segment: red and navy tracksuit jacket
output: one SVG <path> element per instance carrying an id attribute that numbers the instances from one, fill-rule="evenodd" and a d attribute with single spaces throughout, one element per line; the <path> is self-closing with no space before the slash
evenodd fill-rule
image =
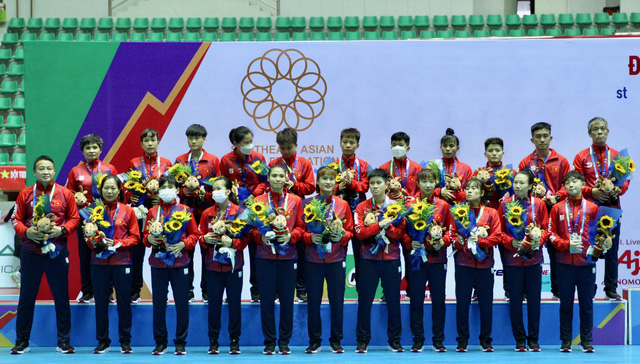
<path id="1" fill-rule="evenodd" d="M 246 167 L 259 159 L 266 163 L 265 158 L 261 153 L 254 151 L 246 158 L 246 161 L 238 155 L 237 151 L 234 149 L 233 151 L 227 154 L 222 157 L 219 165 L 220 175 L 229 178 L 232 182 L 236 181 L 240 187 L 244 187 L 249 189 L 254 197 L 263 193 L 263 191 L 256 193 L 256 189 L 261 182 L 261 180 L 259 176 Z"/>
<path id="2" fill-rule="evenodd" d="M 394 157 L 393 160 L 387 162 L 380 166 L 380 169 L 385 170 L 390 177 L 394 178 L 398 177 L 402 187 L 406 189 L 407 196 L 412 196 L 419 191 L 417 176 L 422 169 L 421 165 L 416 162 L 412 161 L 407 157 L 403 159 L 398 159 Z M 391 164 L 393 161 L 393 170 L 391 170 Z M 409 163 L 408 170 L 407 169 L 407 163 Z"/>
<path id="3" fill-rule="evenodd" d="M 382 231 L 377 223 L 367 226 L 364 225 L 365 211 L 375 208 L 379 210 L 380 206 L 374 206 L 373 198 L 360 203 L 357 207 L 354 216 L 355 230 L 357 238 L 361 241 L 361 259 L 374 260 L 399 260 L 401 255 L 400 244 L 406 243 L 407 239 L 410 243 L 410 239 L 405 232 L 406 222 L 403 220 L 396 228 L 392 225 L 386 229 L 386 235 L 390 242 L 385 253 L 385 248 L 380 248 L 375 256 L 369 252 L 376 240 L 375 236 Z M 385 196 L 385 203 L 389 203 L 389 198 Z"/>
<path id="4" fill-rule="evenodd" d="M 92 191 L 93 184 L 91 172 L 98 173 L 116 175 L 118 174 L 115 167 L 98 159 L 98 160 L 88 163 L 85 161 L 80 163 L 70 171 L 67 181 L 66 186 L 72 193 L 86 191 L 87 203 L 79 208 L 83 208 L 94 202 L 94 197 Z"/>
<path id="5" fill-rule="evenodd" d="M 460 191 L 454 192 L 454 203 L 459 203 L 465 200 L 466 196 L 464 192 L 465 187 L 467 182 L 472 176 L 473 172 L 470 166 L 466 164 L 459 161 L 457 157 L 452 159 L 441 158 L 445 170 L 445 174 L 451 174 L 455 173 L 461 181 L 461 186 Z M 436 188 L 434 191 L 434 196 L 441 198 L 441 188 Z M 453 169 L 455 164 L 455 170 Z"/>
<path id="6" fill-rule="evenodd" d="M 418 199 L 435 206 L 433 217 L 434 221 L 440 224 L 446 229 L 442 237 L 444 244 L 436 253 L 430 253 L 428 258 L 427 263 L 447 263 L 447 247 L 451 245 L 452 241 L 455 237 L 454 232 L 455 225 L 449 208 L 449 204 L 445 201 L 436 197 L 433 197 L 423 200 L 420 192 L 415 195 L 415 199 L 409 202 L 407 205 L 409 207 L 418 202 Z M 411 245 L 412 239 L 404 242 L 404 247 L 407 251 L 411 251 Z M 431 236 L 427 233 L 424 243 L 428 243 L 432 240 Z"/>
<path id="7" fill-rule="evenodd" d="M 110 204 L 105 202 L 105 209 L 109 214 L 110 219 L 114 226 L 114 236 L 113 234 L 114 245 L 122 244 L 116 251 L 116 253 L 105 259 L 97 258 L 95 250 L 91 251 L 91 265 L 132 265 L 131 255 L 128 248 L 137 245 L 140 240 L 140 232 L 137 219 L 133 208 L 125 204 L 116 201 Z M 90 239 L 86 238 L 85 242 L 92 250 L 94 247 Z M 117 215 L 115 215 L 117 209 Z"/>
<path id="8" fill-rule="evenodd" d="M 618 153 L 618 151 L 607 146 L 602 147 L 591 145 L 595 154 L 596 160 L 594 161 L 591 155 L 591 150 L 588 148 L 578 153 L 575 157 L 573 163 L 574 169 L 585 176 L 586 185 L 582 190 L 584 197 L 593 202 L 591 191 L 594 187 L 597 179 L 595 169 L 599 169 L 602 168 L 602 163 L 607 160 L 607 149 L 610 153 L 610 157 L 611 161 L 615 158 Z M 620 187 L 621 192 L 618 196 L 624 195 L 628 189 L 629 183 L 631 181 L 627 181 Z M 620 208 L 620 203 L 618 198 L 617 204 L 614 207 Z M 610 177 L 607 170 L 605 173 L 605 177 Z"/>
<path id="9" fill-rule="evenodd" d="M 344 200 L 336 196 L 332 196 L 326 199 L 326 204 L 331 204 L 333 199 L 335 201 L 334 216 L 345 220 L 343 224 L 343 227 L 346 232 L 342 239 L 338 242 L 332 243 L 332 250 L 326 254 L 326 258 L 323 259 L 319 257 L 316 244 L 311 241 L 312 232 L 305 231 L 303 235 L 303 242 L 305 245 L 305 253 L 306 261 L 314 263 L 328 263 L 345 262 L 347 245 L 353 236 L 353 218 L 348 203 Z M 307 205 L 313 199 L 310 198 L 303 201 L 303 207 Z"/>
<path id="10" fill-rule="evenodd" d="M 494 264 L 493 247 L 499 244 L 502 240 L 502 228 L 500 223 L 500 219 L 496 210 L 489 207 L 484 207 L 484 211 L 477 221 L 477 226 L 488 226 L 487 231 L 489 235 L 485 238 L 478 238 L 477 246 L 484 249 L 488 256 L 481 261 L 478 261 L 469 248 L 465 240 L 465 246 L 458 245 L 457 238 L 454 238 L 454 248 L 459 250 L 454 256 L 456 265 L 458 265 L 481 269 L 486 268 L 492 268 Z M 481 208 L 472 208 L 475 212 L 477 216 Z"/>
<path id="11" fill-rule="evenodd" d="M 350 169 L 355 170 L 355 176 L 351 179 L 351 184 L 341 191 L 338 188 L 338 184 L 336 184 L 335 193 L 338 194 L 344 193 L 346 201 L 351 194 L 356 194 L 359 200 L 362 201 L 366 200 L 366 194 L 369 189 L 369 183 L 367 171 L 369 167 L 369 163 L 359 158 L 354 157 L 348 158 L 342 157 L 341 161 L 342 171 Z"/>
<path id="12" fill-rule="evenodd" d="M 541 199 L 534 197 L 534 203 L 535 221 L 541 230 L 540 248 L 532 252 L 532 259 L 524 260 L 519 256 L 516 255 L 517 249 L 512 246 L 513 237 L 508 234 L 506 226 L 506 222 L 504 209 L 505 203 L 512 202 L 516 198 L 514 195 L 500 204 L 498 212 L 503 229 L 502 240 L 502 244 L 506 250 L 503 259 L 503 265 L 514 266 L 531 266 L 543 263 L 542 245 L 546 243 L 548 239 L 548 228 L 549 222 L 548 213 L 546 205 Z M 526 201 L 529 205 L 527 211 L 528 220 L 527 225 L 533 221 L 531 210 L 530 201 L 529 197 Z M 527 235 L 524 240 L 530 242 L 531 238 Z M 520 200 L 524 204 L 524 201 Z"/>
<path id="13" fill-rule="evenodd" d="M 269 167 L 272 167 L 276 165 L 283 166 L 287 172 L 288 177 L 294 184 L 292 188 L 288 189 L 289 193 L 295 194 L 302 199 L 315 192 L 315 181 L 313 171 L 313 167 L 310 162 L 310 161 L 305 158 L 299 157 L 297 153 L 288 159 L 281 157 L 275 159 L 268 163 Z M 260 195 L 267 192 L 267 183 L 263 182 L 256 188 L 254 196 Z"/>
<path id="14" fill-rule="evenodd" d="M 200 160 L 196 163 L 191 163 L 189 159 L 191 153 L 186 153 L 177 157 L 174 164 L 180 163 L 187 166 L 191 166 L 193 174 L 201 181 L 207 181 L 210 179 L 219 175 L 219 159 L 214 155 L 207 152 L 203 149 Z M 211 187 L 208 185 L 203 185 L 206 192 L 205 198 L 203 203 L 199 203 L 193 204 L 188 202 L 190 196 L 186 196 L 182 188 L 178 191 L 178 195 L 180 201 L 193 208 L 196 216 L 201 216 L 203 211 L 214 203 L 211 196 Z"/>
<path id="15" fill-rule="evenodd" d="M 488 206 L 497 210 L 500 206 L 501 193 L 499 189 L 495 185 L 492 181 L 488 181 L 485 187 L 485 194 L 491 194 L 491 199 L 487 201 L 487 206 Z M 479 170 L 488 170 L 490 175 L 493 177 L 495 172 L 503 168 L 503 164 L 501 163 L 497 166 L 490 166 L 488 162 L 487 162 L 486 166 L 479 168 Z M 472 177 L 477 177 L 478 172 L 477 170 L 473 172 Z M 517 172 L 512 169 L 512 173 L 514 177 Z"/>
<path id="16" fill-rule="evenodd" d="M 167 159 L 163 157 L 159 157 L 157 153 L 155 155 L 150 157 L 146 155 L 132 159 L 129 163 L 129 170 L 136 170 L 142 173 L 143 178 L 155 179 L 159 180 L 162 175 L 172 166 L 172 163 Z M 148 208 L 152 206 L 150 200 L 146 199 L 145 206 Z M 129 193 L 127 193 L 127 197 L 129 197 Z"/>
<path id="17" fill-rule="evenodd" d="M 566 158 L 557 153 L 554 149 L 550 148 L 548 158 L 546 164 L 544 164 L 544 158 L 539 157 L 535 161 L 535 151 L 523 159 L 519 164 L 519 172 L 529 167 L 537 177 L 538 169 L 543 169 L 544 180 L 547 186 L 547 190 L 552 194 L 558 194 L 561 201 L 567 197 L 566 191 L 562 188 L 564 185 L 564 177 L 571 169 L 569 164 Z"/>
<path id="18" fill-rule="evenodd" d="M 219 272 L 225 272 L 238 271 L 242 269 L 244 263 L 243 258 L 243 250 L 247 245 L 249 241 L 248 235 L 241 239 L 233 238 L 231 248 L 236 250 L 234 265 L 230 264 L 223 264 L 213 260 L 216 249 L 208 249 L 213 247 L 205 243 L 204 236 L 212 231 L 209 224 L 213 217 L 218 217 L 219 209 L 218 203 L 213 205 L 202 212 L 199 229 L 201 233 L 199 241 L 202 248 L 206 249 L 207 253 L 204 259 L 206 260 L 205 265 L 207 270 Z M 231 219 L 237 212 L 238 206 L 229 201 L 229 213 L 227 216 Z"/>
<path id="19" fill-rule="evenodd" d="M 587 251 L 590 246 L 589 239 L 589 223 L 597 218 L 598 210 L 598 206 L 584 198 L 586 205 L 586 213 L 584 217 L 584 228 L 581 236 L 583 248 L 581 253 L 576 253 L 572 254 L 569 250 L 570 237 L 570 233 L 567 221 L 568 219 L 565 201 L 559 202 L 552 207 L 549 218 L 549 240 L 557 250 L 556 257 L 556 262 L 559 263 L 578 266 L 593 265 L 587 262 Z M 568 198 L 566 201 L 573 216 L 573 220 L 577 222 L 577 234 L 582 226 L 582 214 L 581 203 L 582 199 L 576 199 Z M 569 224 L 574 228 L 574 224 L 570 220 Z"/>

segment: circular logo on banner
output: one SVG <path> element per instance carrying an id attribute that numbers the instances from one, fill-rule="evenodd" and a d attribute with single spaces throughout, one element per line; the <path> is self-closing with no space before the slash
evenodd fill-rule
<path id="1" fill-rule="evenodd" d="M 299 132 L 306 130 L 311 126 L 316 118 L 321 115 L 324 109 L 324 99 L 327 87 L 318 64 L 298 50 L 292 49 L 285 50 L 277 49 L 271 49 L 261 57 L 255 59 L 249 64 L 246 76 L 242 79 L 241 89 L 243 96 L 243 106 L 245 111 L 255 122 L 258 127 L 263 130 L 276 132 L 283 127 L 290 127 Z"/>

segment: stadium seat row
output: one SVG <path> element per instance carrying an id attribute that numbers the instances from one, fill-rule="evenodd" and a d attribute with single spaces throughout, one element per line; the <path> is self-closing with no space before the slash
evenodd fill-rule
<path id="1" fill-rule="evenodd" d="M 1 152 L 0 155 L 0 165 L 4 166 L 9 165 L 26 165 L 26 154 L 23 152 L 14 152 L 11 157 L 10 157 L 9 153 L 5 152 Z"/>

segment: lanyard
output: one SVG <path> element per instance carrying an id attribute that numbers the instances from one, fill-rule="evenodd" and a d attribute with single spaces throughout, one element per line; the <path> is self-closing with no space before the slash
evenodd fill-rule
<path id="1" fill-rule="evenodd" d="M 355 174 L 356 181 L 360 181 L 360 164 L 358 159 L 354 157 L 354 165 L 356 173 Z M 343 168 L 343 159 L 342 157 L 339 161 L 339 170 L 342 172 L 346 170 L 347 166 L 346 161 Z"/>
<path id="2" fill-rule="evenodd" d="M 145 160 L 145 157 L 143 154 L 142 161 L 142 166 L 143 171 L 142 171 L 144 179 L 148 181 L 149 180 L 153 178 L 154 165 L 150 163 L 150 171 L 148 175 L 147 172 L 146 164 Z M 160 172 L 160 159 L 159 155 L 156 156 L 158 173 Z M 149 157 L 149 158 L 151 162 L 151 157 Z"/>
<path id="3" fill-rule="evenodd" d="M 164 216 L 164 212 L 162 206 L 158 206 L 158 211 L 159 209 L 158 216 L 164 221 L 162 222 L 166 222 Z M 169 219 L 172 214 L 173 214 L 178 207 L 178 204 L 174 204 L 174 205 L 170 207 L 168 217 Z"/>
<path id="4" fill-rule="evenodd" d="M 334 215 L 335 203 L 335 197 L 331 197 L 331 203 L 330 207 L 325 216 L 325 218 L 332 219 Z"/>
<path id="5" fill-rule="evenodd" d="M 197 161 L 192 158 L 192 156 L 191 151 L 188 156 L 188 160 L 194 176 L 195 176 L 199 179 L 201 179 L 201 177 L 199 171 L 199 164 L 203 156 L 204 152 L 205 151 L 201 151 L 201 153 Z"/>
<path id="6" fill-rule="evenodd" d="M 484 204 L 483 206 L 481 206 L 480 210 L 477 216 L 476 217 L 475 221 L 476 223 L 476 227 L 478 224 L 478 220 L 479 222 L 483 214 L 485 208 Z M 470 208 L 471 210 L 471 207 Z"/>
<path id="7" fill-rule="evenodd" d="M 398 166 L 394 166 L 394 160 L 392 159 L 390 163 L 390 171 L 392 175 L 392 177 L 395 177 L 394 174 L 399 177 L 401 177 L 401 185 L 403 188 L 406 187 L 407 182 L 409 173 L 410 162 L 409 158 L 406 158 L 406 164 L 405 173 L 403 176 Z"/>
<path id="8" fill-rule="evenodd" d="M 608 146 L 606 146 L 606 156 L 605 160 L 601 163 L 599 168 L 595 167 L 599 158 L 594 154 L 593 147 L 590 147 L 590 153 L 595 176 L 597 181 L 599 176 L 606 179 L 608 173 L 609 167 L 611 160 L 611 154 L 610 150 Z"/>
<path id="9" fill-rule="evenodd" d="M 535 170 L 533 170 L 536 175 L 537 178 L 542 182 L 545 189 L 549 189 L 548 188 L 544 175 L 545 168 L 549 158 L 551 152 L 549 149 L 549 152 L 545 158 L 541 167 L 539 169 L 538 164 L 538 160 L 537 151 L 534 151 L 534 156 Z"/>
<path id="10" fill-rule="evenodd" d="M 523 200 L 523 204 L 525 209 L 525 211 L 530 209 L 532 218 L 532 221 L 530 221 L 535 223 L 535 205 L 534 198 L 532 195 L 530 198 L 530 202 L 527 202 L 527 199 Z"/>
<path id="11" fill-rule="evenodd" d="M 241 164 L 239 159 L 237 155 L 235 157 L 235 161 L 238 169 L 240 173 L 240 176 L 242 184 L 243 185 L 239 187 L 246 187 L 247 185 L 247 180 L 246 175 L 247 177 L 247 171 L 246 164 L 251 162 L 249 157 L 251 156 L 249 154 L 246 158 L 246 162 L 243 164 Z"/>
<path id="12" fill-rule="evenodd" d="M 227 220 L 230 213 L 231 203 L 230 201 L 227 201 L 227 207 L 225 211 L 224 215 L 222 218 L 223 220 Z M 220 219 L 220 211 L 217 211 L 216 214 Z M 219 207 L 216 203 L 217 209 L 219 209 Z"/>
<path id="13" fill-rule="evenodd" d="M 295 175 L 295 171 L 298 165 L 298 157 L 297 154 L 294 163 L 293 168 L 289 167 L 284 158 L 281 159 L 283 165 L 288 172 L 289 174 L 289 179 L 293 181 L 297 181 L 297 179 Z"/>
<path id="14" fill-rule="evenodd" d="M 45 212 L 44 210 L 45 215 L 52 212 L 51 209 L 51 200 L 54 195 L 55 191 L 55 183 L 54 183 L 49 194 L 46 194 L 46 187 L 44 193 L 43 191 L 43 195 L 45 195 Z M 36 188 L 37 184 L 34 184 L 33 189 L 32 206 L 35 213 L 35 208 L 37 201 Z M 47 205 L 48 207 L 48 212 L 47 209 Z"/>
<path id="15" fill-rule="evenodd" d="M 278 207 L 283 207 L 286 211 L 286 209 L 288 205 L 288 193 L 287 195 L 283 189 L 283 191 L 280 197 L 279 205 Z M 274 206 L 273 202 L 271 198 L 271 193 L 267 193 L 269 205 L 271 210 L 275 212 L 277 207 Z"/>
<path id="16" fill-rule="evenodd" d="M 573 219 L 573 213 L 569 205 L 568 198 L 565 202 L 565 212 L 567 223 L 568 230 L 570 235 L 574 233 L 578 230 L 578 216 L 576 216 L 575 222 Z M 586 204 L 584 198 L 581 199 L 582 218 L 580 230 L 580 236 L 582 236 L 584 230 L 584 226 L 586 214 Z M 571 228 L 573 224 L 573 229 Z"/>
<path id="17" fill-rule="evenodd" d="M 101 163 L 98 159 L 97 166 L 97 173 L 94 173 L 88 162 L 87 164 L 86 160 L 84 164 L 91 176 L 92 186 L 91 187 L 92 196 L 96 199 L 101 199 L 101 196 L 98 187 L 98 182 L 100 182 L 96 180 L 96 174 L 101 172 Z"/>
<path id="18" fill-rule="evenodd" d="M 110 214 L 106 215 L 109 217 L 109 221 L 112 227 L 113 225 L 114 227 L 114 222 L 118 213 L 120 205 L 120 204 L 116 202 L 116 209 L 112 219 L 110 216 Z M 105 212 L 107 212 L 106 207 L 105 205 Z"/>

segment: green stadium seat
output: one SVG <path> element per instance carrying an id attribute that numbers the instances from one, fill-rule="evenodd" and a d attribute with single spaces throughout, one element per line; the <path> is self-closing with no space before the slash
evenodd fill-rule
<path id="1" fill-rule="evenodd" d="M 470 32 L 466 30 L 456 30 L 455 33 L 455 38 L 470 38 Z"/>
<path id="2" fill-rule="evenodd" d="M 331 16 L 327 18 L 327 28 L 331 31 L 337 31 L 342 29 L 343 23 L 342 18 L 339 16 Z"/>
<path id="3" fill-rule="evenodd" d="M 0 61 L 8 61 L 12 59 L 13 57 L 11 49 L 6 49 L 0 49 Z"/>
<path id="4" fill-rule="evenodd" d="M 16 61 L 23 61 L 24 59 L 24 49 L 22 48 L 17 48 L 14 53 L 13 55 L 13 59 Z"/>
<path id="5" fill-rule="evenodd" d="M 517 14 L 507 14 L 505 17 L 505 24 L 507 27 L 511 27 L 516 28 L 521 26 L 522 22 L 521 17 Z"/>
<path id="6" fill-rule="evenodd" d="M 271 32 L 258 32 L 256 36 L 256 41 L 272 41 L 272 37 Z"/>
<path id="7" fill-rule="evenodd" d="M 305 41 L 309 40 L 307 33 L 303 31 L 299 31 L 297 32 L 293 32 L 292 39 L 294 41 Z"/>
<path id="8" fill-rule="evenodd" d="M 342 32 L 340 31 L 330 31 L 328 34 L 328 40 L 333 41 L 340 41 L 344 40 L 344 36 Z"/>
<path id="9" fill-rule="evenodd" d="M 463 28 L 467 26 L 467 20 L 465 15 L 452 15 L 451 18 L 451 26 L 455 28 Z"/>
<path id="10" fill-rule="evenodd" d="M 552 27 L 556 26 L 556 19 L 555 14 L 541 14 L 540 17 L 540 24 L 544 27 Z"/>
<path id="11" fill-rule="evenodd" d="M 148 18 L 135 18 L 133 24 L 133 29 L 136 31 L 146 31 L 148 30 L 150 25 L 149 20 Z"/>
<path id="12" fill-rule="evenodd" d="M 182 33 L 178 31 L 170 31 L 167 33 L 166 42 L 182 42 Z"/>
<path id="13" fill-rule="evenodd" d="M 290 26 L 292 30 L 297 31 L 302 31 L 307 28 L 305 27 L 307 26 L 305 17 L 292 17 L 291 19 Z"/>
<path id="14" fill-rule="evenodd" d="M 76 41 L 92 41 L 92 34 L 87 32 L 81 32 L 76 35 Z"/>
<path id="15" fill-rule="evenodd" d="M 19 41 L 19 37 L 17 33 L 6 33 L 3 35 L 2 44 L 4 46 L 10 46 L 17 45 Z"/>
<path id="16" fill-rule="evenodd" d="M 611 20 L 613 24 L 620 27 L 620 26 L 624 26 L 629 24 L 629 20 L 626 13 L 622 12 L 624 13 L 613 13 L 612 18 Z"/>
<path id="17" fill-rule="evenodd" d="M 26 27 L 28 30 L 34 31 L 38 31 L 42 30 L 44 26 L 44 22 L 42 18 L 29 18 L 27 22 Z"/>
<path id="18" fill-rule="evenodd" d="M 166 30 L 167 26 L 167 22 L 166 18 L 162 17 L 160 18 L 152 18 L 150 27 L 152 31 L 159 32 L 163 32 Z"/>
<path id="19" fill-rule="evenodd" d="M 429 27 L 430 23 L 429 16 L 425 15 L 421 16 L 415 16 L 414 19 L 414 25 L 417 30 L 425 29 Z"/>
<path id="20" fill-rule="evenodd" d="M 630 15 L 630 23 L 634 25 L 636 27 L 640 26 L 640 12 L 632 12 Z"/>
<path id="21" fill-rule="evenodd" d="M 17 142 L 17 146 L 20 147 L 25 147 L 26 145 L 26 133 L 22 133 L 18 138 Z M 14 153 L 14 161 L 16 160 L 15 155 L 19 153 Z"/>
<path id="22" fill-rule="evenodd" d="M 78 29 L 79 25 L 78 19 L 76 18 L 64 18 L 62 24 L 62 29 L 66 31 L 74 31 Z"/>
<path id="23" fill-rule="evenodd" d="M 200 42 L 200 33 L 196 31 L 197 32 L 186 32 L 184 37 L 184 41 L 187 42 Z"/>
<path id="24" fill-rule="evenodd" d="M 484 27 L 485 24 L 483 15 L 470 15 L 468 21 L 469 26 L 473 28 L 479 28 Z"/>
<path id="25" fill-rule="evenodd" d="M 322 41 L 326 40 L 326 33 L 323 31 L 312 31 L 310 34 L 310 40 L 313 41 Z"/>
<path id="26" fill-rule="evenodd" d="M 124 32 L 128 32 L 132 27 L 132 22 L 130 18 L 117 18 L 115 24 L 115 28 L 117 31 Z"/>
<path id="27" fill-rule="evenodd" d="M 594 23 L 599 26 L 608 26 L 610 23 L 610 17 L 608 13 L 595 13 L 594 16 Z"/>
<path id="28" fill-rule="evenodd" d="M 58 36 L 58 41 L 73 41 L 74 39 L 73 33 L 60 33 Z"/>
<path id="29" fill-rule="evenodd" d="M 325 26 L 325 22 L 324 17 L 310 17 L 309 20 L 309 28 L 313 31 L 320 31 L 324 30 Z"/>
<path id="30" fill-rule="evenodd" d="M 40 41 L 55 41 L 56 39 L 55 35 L 54 33 L 44 32 L 40 34 Z"/>
<path id="31" fill-rule="evenodd" d="M 568 13 L 558 14 L 558 24 L 564 27 L 570 27 L 574 26 L 575 22 L 574 19 L 573 14 Z"/>
<path id="32" fill-rule="evenodd" d="M 24 75 L 24 64 L 22 63 L 14 63 L 10 65 L 9 64 L 9 68 L 7 72 L 7 75 L 11 77 L 20 77 Z"/>
<path id="33" fill-rule="evenodd" d="M 526 27 L 537 27 L 539 24 L 538 18 L 536 14 L 532 14 L 528 15 L 524 15 L 522 19 L 522 25 L 524 25 Z"/>
<path id="34" fill-rule="evenodd" d="M 367 40 L 380 40 L 380 33 L 377 31 L 365 31 L 364 34 L 364 39 Z"/>
<path id="35" fill-rule="evenodd" d="M 443 38 L 448 39 L 453 37 L 452 31 L 448 30 L 438 30 L 437 33 L 437 38 Z"/>
<path id="36" fill-rule="evenodd" d="M 114 28 L 114 22 L 113 18 L 100 18 L 98 21 L 97 26 L 98 30 L 103 31 L 112 31 Z"/>
<path id="37" fill-rule="evenodd" d="M 13 108 L 14 110 L 23 111 L 25 108 L 25 98 L 23 97 L 16 97 L 13 103 Z"/>
<path id="38" fill-rule="evenodd" d="M 506 37 L 507 35 L 506 30 L 502 29 L 495 29 L 491 31 L 491 36 L 494 37 Z"/>
<path id="39" fill-rule="evenodd" d="M 0 97 L 0 110 L 2 111 L 6 111 L 11 109 L 11 98 L 9 97 Z"/>
<path id="40" fill-rule="evenodd" d="M 563 35 L 560 29 L 556 29 L 550 28 L 551 29 L 547 29 L 545 34 L 547 35 L 545 36 L 551 36 L 555 37 Z"/>
<path id="41" fill-rule="evenodd" d="M 567 36 L 580 36 L 580 30 L 576 28 L 566 28 L 564 31 L 564 35 Z"/>
<path id="42" fill-rule="evenodd" d="M 253 32 L 240 32 L 238 35 L 237 41 L 254 41 L 254 39 Z"/>
<path id="43" fill-rule="evenodd" d="M 378 18 L 375 16 L 364 16 L 362 19 L 362 27 L 366 30 L 370 31 L 372 30 L 376 30 L 378 27 Z M 366 38 L 366 33 L 365 35 L 365 40 Z"/>
<path id="44" fill-rule="evenodd" d="M 11 31 L 18 32 L 24 30 L 25 26 L 26 26 L 26 22 L 24 18 L 12 18 L 9 20 L 8 29 Z"/>
<path id="45" fill-rule="evenodd" d="M 95 30 L 97 25 L 96 20 L 95 18 L 82 18 L 80 22 L 80 29 L 84 31 L 93 31 Z"/>
<path id="46" fill-rule="evenodd" d="M 168 25 L 168 29 L 176 32 L 180 31 L 180 32 L 184 29 L 185 25 L 184 18 L 180 17 L 171 17 L 169 20 Z"/>
<path id="47" fill-rule="evenodd" d="M 291 19 L 288 17 L 277 17 L 276 19 L 275 26 L 277 30 L 281 31 L 285 31 L 290 29 L 291 25 Z M 277 39 L 277 35 L 276 33 L 276 37 Z"/>
<path id="48" fill-rule="evenodd" d="M 615 28 L 605 27 L 600 29 L 600 34 L 603 35 L 615 35 Z"/>
<path id="49" fill-rule="evenodd" d="M 361 31 L 347 31 L 345 35 L 345 40 L 349 41 L 356 40 L 362 40 L 362 36 L 360 32 Z"/>
<path id="50" fill-rule="evenodd" d="M 272 19 L 269 17 L 258 17 L 256 21 L 256 27 L 260 32 L 269 31 L 271 30 L 272 26 Z"/>
<path id="51" fill-rule="evenodd" d="M 5 153 L 7 152 L 3 153 L 0 153 L 0 165 L 9 165 L 10 162 L 9 153 Z M 0 117 L 1 119 L 1 115 Z"/>
<path id="52" fill-rule="evenodd" d="M 17 135 L 14 133 L 6 133 L 4 134 L 0 134 L 0 147 L 7 148 L 11 148 L 16 146 L 17 144 Z"/>
<path id="53" fill-rule="evenodd" d="M 11 161 L 11 165 L 26 165 L 26 153 L 19 153 L 15 152 L 17 153 L 13 153 L 12 159 Z"/>
<path id="54" fill-rule="evenodd" d="M 238 25 L 237 18 L 233 17 L 224 17 L 222 20 L 221 24 L 222 30 L 226 32 L 235 31 Z"/>
<path id="55" fill-rule="evenodd" d="M 213 42 L 217 41 L 217 33 L 215 32 L 204 32 L 202 35 L 202 41 L 205 42 Z"/>
<path id="56" fill-rule="evenodd" d="M 202 28 L 202 19 L 198 17 L 191 17 L 186 19 L 186 29 L 191 32 L 198 31 Z"/>
<path id="57" fill-rule="evenodd" d="M 398 38 L 398 34 L 396 31 L 392 30 L 387 30 L 389 31 L 383 31 L 382 34 L 382 40 L 397 40 Z"/>
<path id="58" fill-rule="evenodd" d="M 20 41 L 21 43 L 30 41 L 34 41 L 38 40 L 37 34 L 35 33 L 31 33 L 23 32 L 20 37 Z"/>
<path id="59" fill-rule="evenodd" d="M 7 73 L 6 66 L 5 64 L 0 64 L 0 77 L 4 77 L 6 74 Z"/>
<path id="60" fill-rule="evenodd" d="M 348 16 L 344 18 L 344 28 L 348 31 L 354 31 L 359 29 L 360 27 L 360 21 L 359 17 L 355 16 Z"/>
<path id="61" fill-rule="evenodd" d="M 20 84 L 19 89 L 18 87 L 18 92 L 24 94 L 25 90 L 25 84 L 24 79 Z"/>
<path id="62" fill-rule="evenodd" d="M 528 36 L 533 36 L 535 37 L 544 36 L 544 30 L 542 29 L 529 29 L 528 32 Z"/>
<path id="63" fill-rule="evenodd" d="M 203 26 L 204 30 L 210 32 L 216 30 L 220 27 L 220 22 L 218 18 L 216 17 L 209 17 L 204 19 Z"/>
<path id="64" fill-rule="evenodd" d="M 379 20 L 379 27 L 383 30 L 393 30 L 395 27 L 395 20 L 393 16 L 381 16 Z"/>
<path id="65" fill-rule="evenodd" d="M 436 37 L 436 35 L 435 31 L 431 30 L 424 30 L 420 31 L 420 39 L 431 39 Z"/>
<path id="66" fill-rule="evenodd" d="M 447 28 L 449 25 L 449 21 L 447 16 L 445 15 L 434 15 L 433 18 L 433 26 L 436 28 Z"/>
<path id="67" fill-rule="evenodd" d="M 400 16 L 399 15 L 397 24 L 399 29 L 404 30 L 411 30 L 412 27 L 413 29 L 413 18 L 410 16 Z"/>
<path id="68" fill-rule="evenodd" d="M 143 32 L 132 32 L 130 39 L 130 42 L 146 42 L 146 34 Z"/>
<path id="69" fill-rule="evenodd" d="M 416 31 L 410 30 L 403 30 L 401 33 L 401 38 L 402 40 L 411 39 L 415 39 L 417 38 L 417 34 Z"/>
<path id="70" fill-rule="evenodd" d="M 236 40 L 235 37 L 235 33 L 233 32 L 224 32 L 220 34 L 220 42 L 232 42 Z"/>
<path id="71" fill-rule="evenodd" d="M 276 32 L 275 35 L 274 40 L 277 41 L 289 41 L 290 39 L 290 37 L 289 32 Z"/>
<path id="72" fill-rule="evenodd" d="M 577 13 L 575 19 L 577 24 L 581 26 L 589 26 L 593 24 L 592 20 L 591 15 L 590 13 Z"/>
<path id="73" fill-rule="evenodd" d="M 583 35 L 588 36 L 595 36 L 599 35 L 598 30 L 599 29 L 593 28 L 584 28 L 583 31 Z"/>
<path id="74" fill-rule="evenodd" d="M 108 33 L 96 33 L 94 37 L 94 41 L 110 41 L 110 34 Z"/>
<path id="75" fill-rule="evenodd" d="M 148 38 L 148 42 L 163 42 L 164 40 L 164 33 L 159 31 L 152 31 L 151 33 L 150 31 Z"/>
<path id="76" fill-rule="evenodd" d="M 116 32 L 118 33 L 113 33 L 112 40 L 112 41 L 117 42 L 127 42 L 128 40 L 128 34 L 126 33 Z"/>
<path id="77" fill-rule="evenodd" d="M 255 21 L 253 17 L 241 17 L 238 24 L 241 31 L 252 31 L 255 27 Z M 224 18 L 223 21 L 224 23 Z"/>
<path id="78" fill-rule="evenodd" d="M 5 127 L 5 128 L 10 129 L 19 129 L 24 127 L 24 116 L 22 115 L 9 115 L 6 120 Z"/>
<path id="79" fill-rule="evenodd" d="M 45 21 L 44 25 L 44 29 L 50 31 L 58 31 L 61 27 L 61 22 L 60 18 L 47 18 Z"/>
<path id="80" fill-rule="evenodd" d="M 524 29 L 512 29 L 510 30 L 509 31 L 509 37 L 523 37 L 525 36 L 525 32 Z"/>
<path id="81" fill-rule="evenodd" d="M 491 14 L 486 16 L 486 24 L 487 26 L 496 28 L 497 27 L 502 27 L 503 23 L 502 20 L 502 16 L 499 14 Z"/>

